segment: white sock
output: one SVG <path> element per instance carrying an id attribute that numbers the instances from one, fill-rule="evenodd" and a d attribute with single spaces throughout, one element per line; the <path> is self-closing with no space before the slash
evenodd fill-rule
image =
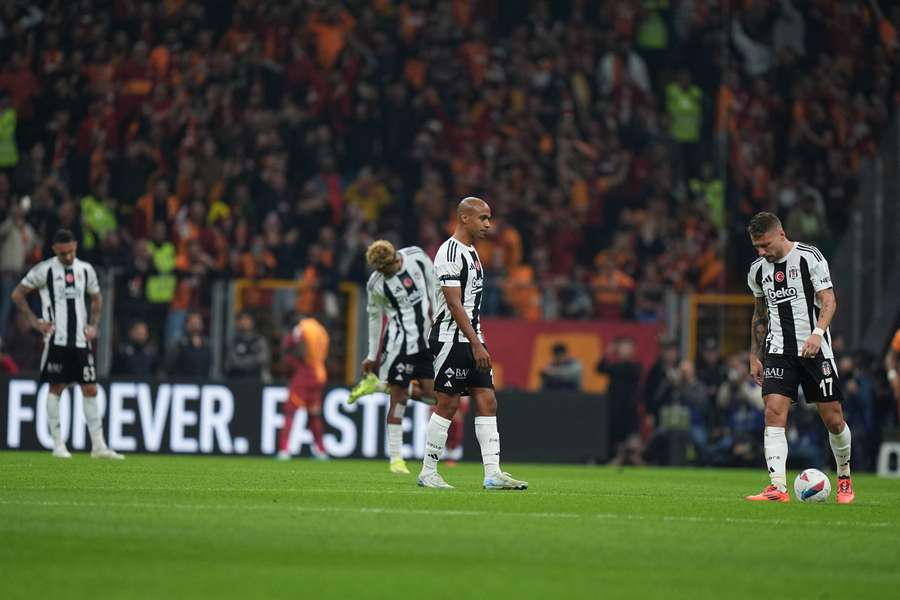
<path id="1" fill-rule="evenodd" d="M 829 433 L 829 439 L 830 443 L 836 463 L 838 477 L 850 477 L 851 433 L 848 425 L 845 423 L 843 431 L 838 434 Z"/>
<path id="2" fill-rule="evenodd" d="M 85 417 L 92 442 L 92 450 L 100 450 L 106 448 L 102 427 L 102 419 L 100 415 L 96 396 L 83 396 L 83 407 Z"/>
<path id="3" fill-rule="evenodd" d="M 52 393 L 48 393 L 47 398 L 47 413 L 49 429 L 54 443 L 54 447 L 59 447 L 64 444 L 61 438 L 60 419 L 60 410 L 59 408 L 60 396 Z"/>
<path id="4" fill-rule="evenodd" d="M 781 491 L 786 491 L 786 463 L 788 452 L 788 446 L 784 428 L 766 426 L 764 436 L 764 447 L 767 465 L 772 485 L 774 485 Z"/>
<path id="5" fill-rule="evenodd" d="M 500 453 L 500 439 L 497 427 L 497 421 L 496 416 L 479 416 L 475 418 L 475 430 L 477 439 L 481 448 L 485 477 L 489 477 L 500 473 L 499 459 Z"/>
<path id="6" fill-rule="evenodd" d="M 403 434 L 403 428 L 402 424 L 395 424 L 387 423 L 388 443 L 388 452 L 389 458 L 391 461 L 402 458 L 401 454 Z"/>
<path id="7" fill-rule="evenodd" d="M 427 474 L 435 472 L 438 461 L 442 455 L 445 447 L 449 428 L 451 421 L 436 414 L 432 414 L 426 428 L 425 455 L 423 459 L 423 464 L 422 473 Z"/>

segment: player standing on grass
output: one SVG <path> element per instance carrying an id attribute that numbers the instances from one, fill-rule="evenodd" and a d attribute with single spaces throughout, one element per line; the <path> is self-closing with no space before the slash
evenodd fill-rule
<path id="1" fill-rule="evenodd" d="M 432 356 L 427 348 L 436 288 L 433 263 L 419 247 L 409 247 L 398 250 L 387 240 L 379 240 L 372 243 L 366 251 L 367 263 L 375 269 L 367 283 L 368 340 L 368 353 L 360 368 L 367 375 L 351 392 L 349 400 L 351 404 L 360 396 L 383 390 L 384 381 L 388 384 L 390 397 L 387 418 L 388 453 L 391 473 L 410 474 L 401 453 L 403 433 L 402 422 L 408 398 L 434 399 Z M 385 312 L 388 316 L 387 327 L 383 337 L 385 342 L 378 376 L 374 372 L 382 338 L 382 322 Z M 412 383 L 413 379 L 418 380 L 419 386 L 414 393 Z"/>
<path id="2" fill-rule="evenodd" d="M 102 430 L 102 420 L 97 399 L 96 373 L 91 344 L 97 337 L 102 304 L 102 297 L 97 276 L 93 266 L 76 258 L 77 242 L 72 232 L 61 228 L 55 235 L 52 246 L 55 256 L 36 265 L 29 271 L 12 293 L 12 298 L 18 309 L 25 315 L 32 327 L 43 335 L 43 348 L 40 380 L 49 384 L 47 399 L 48 422 L 54 445 L 53 456 L 59 458 L 72 458 L 61 435 L 59 409 L 60 396 L 69 383 L 79 382 L 83 395 L 83 408 L 92 443 L 91 457 L 107 459 L 124 459 L 122 455 L 107 447 Z M 35 289 L 40 290 L 42 305 L 42 318 L 38 319 L 31 310 L 25 297 Z M 91 296 L 91 309 L 89 317 L 85 303 L 85 292 Z"/>
<path id="3" fill-rule="evenodd" d="M 843 398 L 832 350 L 829 327 L 836 310 L 836 301 L 827 261 L 815 247 L 788 240 L 777 215 L 762 211 L 751 219 L 748 230 L 753 245 L 760 257 L 752 263 L 748 276 L 748 284 L 756 299 L 751 335 L 750 372 L 762 387 L 765 410 L 764 448 L 771 484 L 759 494 L 746 497 L 752 501 L 789 502 L 786 481 L 786 464 L 788 449 L 785 430 L 790 403 L 796 402 L 798 385 L 802 387 L 806 401 L 816 403 L 821 418 L 829 432 L 830 444 L 836 461 L 838 478 L 837 503 L 850 504 L 855 498 L 850 476 L 851 434 L 843 415 L 841 403 Z"/>
<path id="4" fill-rule="evenodd" d="M 277 459 L 288 460 L 291 456 L 289 441 L 294 417 L 297 410 L 304 409 L 307 414 L 307 426 L 314 439 L 310 449 L 312 457 L 319 460 L 328 460 L 328 455 L 324 445 L 324 422 L 322 416 L 323 400 L 322 396 L 327 377 L 326 363 L 329 347 L 329 336 L 323 325 L 316 318 L 306 317 L 301 319 L 282 340 L 282 352 L 284 361 L 292 372 L 288 388 L 289 396 L 282 406 L 284 421 L 279 437 Z"/>
<path id="5" fill-rule="evenodd" d="M 473 242 L 485 236 L 491 225 L 491 209 L 482 199 L 467 196 L 457 207 L 457 225 L 454 235 L 442 244 L 435 257 L 434 266 L 441 292 L 437 294 L 436 314 L 429 341 L 433 358 L 437 406 L 427 425 L 425 453 L 422 470 L 418 477 L 418 486 L 447 489 L 453 487 L 446 483 L 435 468 L 444 450 L 451 421 L 459 405 L 461 394 L 468 392 L 476 406 L 475 431 L 482 453 L 485 474 L 483 485 L 485 489 L 527 489 L 529 483 L 513 479 L 508 473 L 501 471 L 499 462 L 500 442 L 496 419 L 497 403 L 493 387 L 491 361 L 481 333 L 480 314 L 484 273 Z"/>

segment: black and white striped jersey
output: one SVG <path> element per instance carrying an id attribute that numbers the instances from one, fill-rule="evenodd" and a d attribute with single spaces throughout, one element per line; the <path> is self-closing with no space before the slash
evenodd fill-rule
<path id="1" fill-rule="evenodd" d="M 480 315 L 484 275 L 482 265 L 474 246 L 467 246 L 452 237 L 441 245 L 435 257 L 434 266 L 437 279 L 436 309 L 434 323 L 431 334 L 431 340 L 442 342 L 456 341 L 468 344 L 468 340 L 459 328 L 450 312 L 444 295 L 439 287 L 460 287 L 462 304 L 479 340 L 484 341 L 481 330 Z"/>
<path id="2" fill-rule="evenodd" d="M 56 256 L 34 266 L 21 281 L 21 285 L 33 289 L 39 289 L 42 303 L 42 319 L 54 323 L 54 330 L 48 341 L 54 345 L 87 348 L 88 344 L 84 332 L 89 321 L 85 298 L 85 292 L 92 295 L 101 293 L 97 275 L 92 265 L 76 258 L 71 266 L 64 265 Z"/>
<path id="3" fill-rule="evenodd" d="M 435 281 L 434 268 L 431 260 L 420 247 L 405 247 L 397 251 L 402 260 L 399 271 L 387 279 L 380 271 L 374 271 L 367 282 L 367 302 L 369 343 L 367 359 L 376 360 L 381 340 L 382 316 L 387 313 L 388 321 L 385 336 L 385 349 L 410 355 L 426 351 L 434 305 Z"/>
<path id="4" fill-rule="evenodd" d="M 794 242 L 794 248 L 780 261 L 770 263 L 761 257 L 752 263 L 748 275 L 748 285 L 756 298 L 767 297 L 769 324 L 766 342 L 766 353 L 799 356 L 803 344 L 816 326 L 821 305 L 816 296 L 817 292 L 833 287 L 827 262 L 819 250 L 812 246 Z M 830 331 L 826 330 L 820 347 L 825 358 L 833 358 Z"/>

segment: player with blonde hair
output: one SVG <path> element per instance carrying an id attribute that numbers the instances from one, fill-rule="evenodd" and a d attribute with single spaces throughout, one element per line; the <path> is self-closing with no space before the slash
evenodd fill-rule
<path id="1" fill-rule="evenodd" d="M 414 246 L 396 250 L 393 244 L 386 240 L 377 240 L 368 247 L 365 258 L 374 271 L 367 282 L 368 354 L 360 367 L 365 377 L 351 392 L 349 402 L 353 404 L 360 396 L 387 389 L 390 397 L 387 419 L 388 452 L 391 473 L 410 474 L 402 455 L 402 420 L 409 397 L 432 404 L 434 395 L 432 358 L 428 345 L 436 286 L 432 262 L 422 249 Z"/>

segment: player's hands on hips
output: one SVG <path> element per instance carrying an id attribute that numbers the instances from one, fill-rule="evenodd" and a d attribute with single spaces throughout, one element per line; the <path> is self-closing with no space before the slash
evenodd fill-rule
<path id="1" fill-rule="evenodd" d="M 97 328 L 92 325 L 87 325 L 84 330 L 85 338 L 86 336 L 87 341 L 94 341 L 97 337 Z"/>
<path id="2" fill-rule="evenodd" d="M 55 331 L 55 327 L 52 322 L 47 321 L 43 320 L 38 320 L 35 327 L 42 335 L 46 336 L 51 334 Z"/>
<path id="3" fill-rule="evenodd" d="M 818 334 L 811 334 L 806 340 L 801 350 L 801 357 L 808 358 L 815 357 L 819 351 L 822 339 Z"/>
<path id="4" fill-rule="evenodd" d="M 473 355 L 476 365 L 479 370 L 491 370 L 491 359 L 489 354 L 484 345 L 479 343 L 473 347 Z"/>
<path id="5" fill-rule="evenodd" d="M 361 364 L 361 372 L 365 374 L 367 373 L 374 372 L 375 361 L 369 359 L 365 359 Z"/>
<path id="6" fill-rule="evenodd" d="M 762 386 L 763 382 L 763 365 L 760 359 L 754 355 L 750 355 L 750 373 L 751 375 L 758 385 Z"/>

